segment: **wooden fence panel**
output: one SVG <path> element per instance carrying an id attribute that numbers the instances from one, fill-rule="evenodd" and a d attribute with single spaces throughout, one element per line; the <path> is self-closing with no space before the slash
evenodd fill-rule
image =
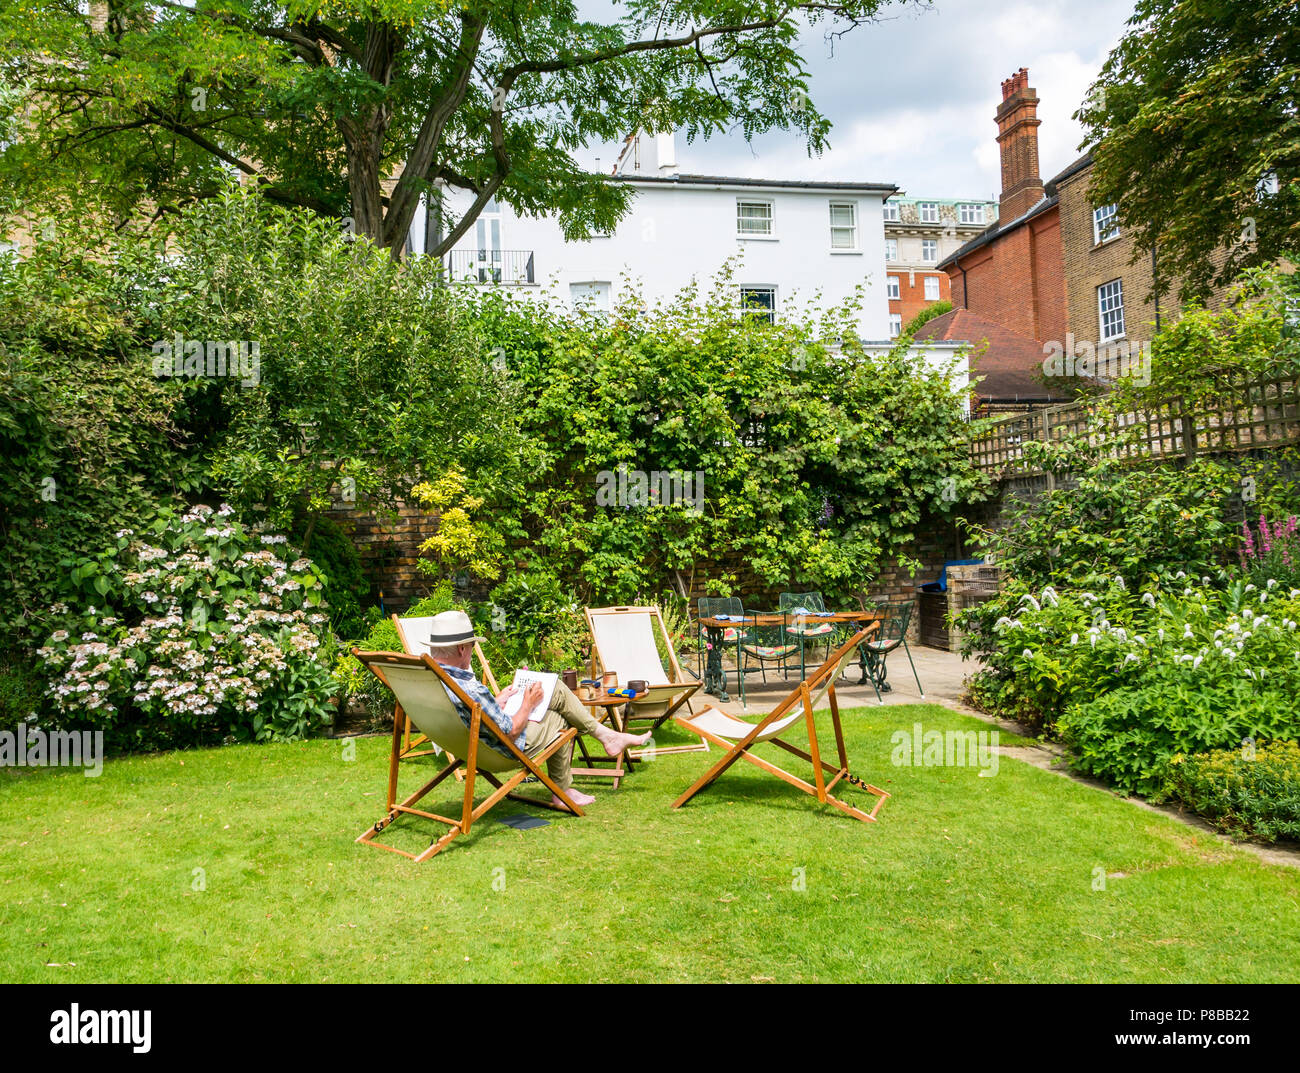
<path id="1" fill-rule="evenodd" d="M 1095 408 L 1090 402 L 1070 403 L 998 419 L 971 437 L 970 448 L 975 467 L 994 478 L 1041 475 L 1042 471 L 1024 460 L 1024 443 L 1035 441 L 1069 442 L 1086 438 L 1110 457 L 1136 461 L 1173 457 L 1194 458 L 1199 454 L 1233 453 L 1300 442 L 1300 381 L 1293 376 L 1253 375 L 1233 372 L 1216 374 L 1220 390 L 1192 405 L 1178 397 L 1156 401 L 1144 409 L 1113 413 L 1106 427 L 1094 427 Z"/>

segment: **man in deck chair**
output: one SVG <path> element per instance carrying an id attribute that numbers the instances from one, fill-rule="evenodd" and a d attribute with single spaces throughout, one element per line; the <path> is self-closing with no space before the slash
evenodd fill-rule
<path id="1" fill-rule="evenodd" d="M 634 735 L 619 732 L 600 723 L 562 682 L 557 683 L 549 708 L 540 721 L 530 722 L 528 717 L 542 701 L 542 687 L 534 681 L 525 690 L 522 705 L 512 719 L 501 708 L 518 690 L 512 685 L 495 695 L 476 679 L 470 668 L 475 643 L 482 643 L 486 639 L 476 636 L 469 618 L 464 612 L 452 610 L 434 616 L 428 643 L 430 654 L 470 697 L 479 702 L 485 715 L 494 721 L 530 759 L 540 753 L 569 725 L 598 740 L 609 757 L 617 757 L 627 749 L 644 745 L 651 734 Z M 572 747 L 558 751 L 548 759 L 548 775 L 576 804 L 583 806 L 594 802 L 594 797 L 572 789 Z M 505 755 L 509 755 L 501 744 L 486 730 L 480 730 L 480 742 Z M 470 725 L 470 713 L 459 698 L 447 690 L 466 728 Z M 553 793 L 552 800 L 558 806 L 564 805 Z"/>

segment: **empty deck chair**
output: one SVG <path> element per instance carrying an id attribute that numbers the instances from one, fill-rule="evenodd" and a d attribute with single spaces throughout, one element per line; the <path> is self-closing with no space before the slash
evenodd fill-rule
<path id="1" fill-rule="evenodd" d="M 754 725 L 736 718 L 711 705 L 698 714 L 674 716 L 676 723 L 724 749 L 726 753 L 672 804 L 676 810 L 709 785 L 738 760 L 743 759 L 858 820 L 874 822 L 880 807 L 890 794 L 860 780 L 849 771 L 834 684 L 846 666 L 858 657 L 858 649 L 880 629 L 874 622 L 841 645 L 810 677 L 803 681 L 767 716 Z M 754 746 L 769 742 L 811 763 L 814 781 L 809 783 L 753 752 Z M 828 700 L 839 766 L 828 763 L 823 757 L 817 735 L 815 708 L 824 696 Z M 833 795 L 831 791 L 842 780 L 859 787 L 878 798 L 868 814 Z M 807 741 L 804 749 L 782 738 L 788 733 L 802 732 Z"/>
<path id="2" fill-rule="evenodd" d="M 621 607 L 587 608 L 585 614 L 592 637 L 591 670 L 592 678 L 599 678 L 602 671 L 614 671 L 621 688 L 631 681 L 642 680 L 648 684 L 647 696 L 629 704 L 628 722 L 650 721 L 652 733 L 675 713 L 703 684 L 685 680 L 658 607 Z M 656 755 L 683 752 L 707 751 L 707 743 L 655 749 Z M 671 666 L 671 674 L 665 670 L 656 643 L 656 624 Z"/>

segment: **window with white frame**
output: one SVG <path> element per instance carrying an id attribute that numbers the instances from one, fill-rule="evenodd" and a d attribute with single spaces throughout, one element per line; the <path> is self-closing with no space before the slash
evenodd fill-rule
<path id="1" fill-rule="evenodd" d="M 606 281 L 591 281 L 570 284 L 570 295 L 572 307 L 576 310 L 600 313 L 608 313 L 610 308 L 610 283 Z"/>
<path id="2" fill-rule="evenodd" d="M 928 263 L 936 262 L 938 259 L 938 241 L 934 239 L 922 239 L 922 260 Z"/>
<path id="3" fill-rule="evenodd" d="M 1094 245 L 1098 245 L 1116 237 L 1121 233 L 1117 220 L 1117 204 L 1111 204 L 1095 208 L 1093 213 Z"/>
<path id="4" fill-rule="evenodd" d="M 960 204 L 959 209 L 959 222 L 968 225 L 982 224 L 986 223 L 985 212 L 985 206 L 981 204 Z"/>
<path id="5" fill-rule="evenodd" d="M 890 338 L 896 338 L 902 333 L 902 316 L 898 313 L 891 313 L 889 316 L 889 324 Z"/>
<path id="6" fill-rule="evenodd" d="M 829 206 L 831 241 L 831 248 L 838 250 L 857 250 L 856 202 L 831 202 Z"/>
<path id="7" fill-rule="evenodd" d="M 940 282 L 937 277 L 931 276 L 925 278 L 924 285 L 924 296 L 927 301 L 938 301 L 940 297 Z"/>
<path id="8" fill-rule="evenodd" d="M 737 237 L 767 237 L 773 234 L 773 204 L 771 200 L 737 199 Z"/>
<path id="9" fill-rule="evenodd" d="M 940 219 L 940 212 L 938 203 L 926 202 L 919 202 L 917 206 L 918 214 L 918 218 L 921 223 L 938 223 Z"/>
<path id="10" fill-rule="evenodd" d="M 1115 279 L 1097 288 L 1100 332 L 1100 340 L 1104 342 L 1123 336 L 1125 332 L 1122 280 Z"/>
<path id="11" fill-rule="evenodd" d="M 896 300 L 900 299 L 900 281 L 898 276 L 887 276 L 887 298 L 891 300 Z"/>
<path id="12" fill-rule="evenodd" d="M 772 286 L 745 285 L 740 287 L 740 300 L 742 308 L 751 316 L 769 323 L 774 323 L 776 304 L 776 288 Z"/>
<path id="13" fill-rule="evenodd" d="M 1276 172 L 1269 172 L 1260 179 L 1256 186 L 1256 196 L 1259 201 L 1277 194 L 1279 190 L 1278 178 Z"/>
<path id="14" fill-rule="evenodd" d="M 899 222 L 900 218 L 899 207 L 898 203 L 887 203 L 883 204 L 883 219 L 887 222 Z"/>
<path id="15" fill-rule="evenodd" d="M 885 256 L 887 262 L 898 262 L 898 241 L 895 239 L 886 239 L 885 244 Z"/>

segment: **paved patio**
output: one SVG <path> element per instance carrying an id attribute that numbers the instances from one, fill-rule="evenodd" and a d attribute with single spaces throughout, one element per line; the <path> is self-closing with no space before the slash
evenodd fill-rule
<path id="1" fill-rule="evenodd" d="M 961 707 L 965 678 L 980 668 L 977 660 L 964 660 L 957 654 L 916 644 L 910 649 L 924 693 L 922 697 L 904 651 L 900 648 L 888 657 L 888 681 L 894 688 L 883 695 L 884 704 L 906 704 L 928 702 Z M 728 713 L 748 718 L 767 713 L 798 684 L 798 668 L 797 664 L 787 681 L 778 669 L 768 668 L 766 684 L 756 666 L 745 677 L 745 706 L 742 707 L 733 659 L 725 663 L 729 701 L 725 704 L 700 692 L 696 694 L 697 701 L 710 702 Z M 870 683 L 859 685 L 860 672 L 855 664 L 846 678 L 837 683 L 836 691 L 841 708 L 878 704 L 876 695 Z"/>

